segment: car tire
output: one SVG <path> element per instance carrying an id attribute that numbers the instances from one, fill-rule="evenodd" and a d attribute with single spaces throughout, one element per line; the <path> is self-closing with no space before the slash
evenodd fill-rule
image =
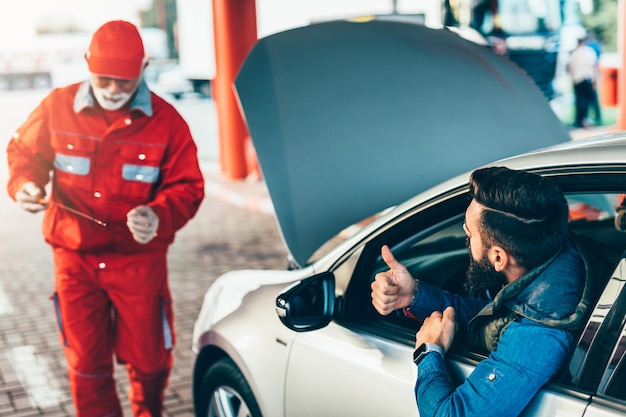
<path id="1" fill-rule="evenodd" d="M 231 360 L 227 359 L 222 359 L 211 366 L 205 373 L 202 382 L 201 389 L 202 397 L 197 404 L 196 417 L 262 417 L 257 403 L 249 386 L 241 372 Z"/>

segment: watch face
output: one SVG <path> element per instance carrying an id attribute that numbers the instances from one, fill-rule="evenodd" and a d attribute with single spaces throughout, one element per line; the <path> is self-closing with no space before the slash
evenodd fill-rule
<path id="1" fill-rule="evenodd" d="M 426 351 L 427 347 L 425 343 L 423 343 L 414 351 L 413 356 L 413 361 L 417 364 L 421 358 L 421 357 Z"/>

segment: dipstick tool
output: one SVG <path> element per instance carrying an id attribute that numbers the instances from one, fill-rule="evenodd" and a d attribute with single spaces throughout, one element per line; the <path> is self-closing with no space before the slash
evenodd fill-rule
<path id="1" fill-rule="evenodd" d="M 49 201 L 41 198 L 38 202 L 41 204 L 50 205 L 52 204 L 59 208 L 63 209 L 84 218 L 89 220 L 101 226 L 106 227 L 107 223 L 97 219 L 87 214 L 72 208 L 56 202 L 53 203 Z"/>

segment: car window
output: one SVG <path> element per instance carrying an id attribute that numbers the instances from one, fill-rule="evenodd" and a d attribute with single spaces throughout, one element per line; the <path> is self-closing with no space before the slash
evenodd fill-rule
<path id="1" fill-rule="evenodd" d="M 447 222 L 443 223 L 431 234 L 421 239 L 414 241 L 410 238 L 396 245 L 392 249 L 398 260 L 404 264 L 414 277 L 419 277 L 419 279 L 455 293 L 464 293 L 463 280 L 469 257 L 466 241 L 466 236 L 463 230 L 463 216 L 459 215 Z M 378 266 L 373 274 L 388 269 L 381 257 L 377 262 Z"/>
<path id="2" fill-rule="evenodd" d="M 562 382 L 573 385 L 586 391 L 593 391 L 601 382 L 611 376 L 612 370 L 620 359 L 618 354 L 612 353 L 619 333 L 623 331 L 622 325 L 626 308 L 625 272 L 626 261 L 622 258 L 607 284 L 603 286 L 602 292 L 597 301 L 584 328 L 580 333 L 578 342 L 571 359 L 568 370 L 569 374 L 564 375 Z M 615 363 L 611 367 L 611 361 Z"/>
<path id="3" fill-rule="evenodd" d="M 603 378 L 603 387 L 601 387 L 604 394 L 611 397 L 626 401 L 626 350 L 626 326 L 624 326 L 621 333 L 618 344 L 617 344 L 613 353 L 612 358 L 606 371 Z"/>
<path id="4" fill-rule="evenodd" d="M 409 344 L 414 343 L 414 335 L 419 323 L 399 313 L 384 317 L 380 316 L 371 305 L 370 285 L 376 273 L 387 268 L 380 255 L 381 245 L 389 245 L 399 260 L 406 263 L 413 274 L 435 282 L 440 282 L 442 286 L 458 286 L 462 283 L 468 258 L 465 237 L 462 227 L 464 212 L 469 202 L 466 192 L 453 191 L 448 198 L 441 201 L 436 205 L 425 204 L 426 208 L 419 211 L 419 215 L 408 214 L 405 219 L 391 227 L 387 231 L 368 242 L 363 249 L 354 269 L 343 302 L 343 315 L 340 319 L 351 321 L 351 327 L 360 327 L 367 331 L 384 334 L 386 338 Z M 450 261 L 452 257 L 458 258 L 457 266 L 442 268 L 446 261 Z"/>
<path id="5" fill-rule="evenodd" d="M 609 193 L 587 193 L 585 194 L 572 194 L 567 196 L 567 198 L 570 214 L 570 220 L 597 220 L 613 218 L 618 204 L 619 194 Z"/>
<path id="6" fill-rule="evenodd" d="M 414 215 L 407 218 L 368 243 L 361 253 L 344 298 L 345 314 L 343 318 L 351 321 L 353 325 L 389 339 L 413 345 L 415 332 L 419 327 L 419 321 L 407 318 L 401 311 L 382 317 L 371 306 L 370 285 L 377 273 L 387 269 L 379 253 L 383 244 L 389 245 L 397 259 L 404 263 L 414 276 L 456 294 L 468 295 L 464 284 L 469 255 L 462 226 L 468 201 L 467 195 L 457 191 L 447 199 L 422 211 L 416 210 Z M 624 196 L 616 192 L 570 192 L 565 193 L 571 210 L 570 225 L 572 232 L 589 238 L 605 255 L 602 260 L 607 266 L 598 282 L 598 298 L 626 247 L 626 233 L 615 228 L 616 208 Z M 582 372 L 591 372 L 595 360 L 586 343 L 595 337 L 604 318 L 601 311 L 607 304 L 599 301 L 585 327 L 580 332 L 578 345 L 579 357 L 574 357 L 566 374 L 559 382 L 571 386 L 582 388 L 574 377 L 580 377 Z M 613 366 L 612 381 L 622 381 L 625 371 L 623 350 L 617 349 L 611 358 Z M 481 353 L 460 341 L 456 350 L 462 355 L 470 355 L 473 359 L 484 357 Z M 614 330 L 603 339 L 611 351 L 617 338 Z M 619 391 L 614 383 L 607 383 L 606 392 Z M 595 379 L 589 379 L 594 390 L 600 381 Z M 602 376 L 603 366 L 600 370 Z"/>
<path id="7" fill-rule="evenodd" d="M 626 259 L 622 259 L 603 291 L 585 329 L 582 334 L 571 361 L 570 366 L 572 373 L 571 383 L 589 392 L 598 386 L 598 392 L 622 400 L 626 400 L 626 392 L 623 387 L 626 380 L 625 356 L 626 342 Z"/>

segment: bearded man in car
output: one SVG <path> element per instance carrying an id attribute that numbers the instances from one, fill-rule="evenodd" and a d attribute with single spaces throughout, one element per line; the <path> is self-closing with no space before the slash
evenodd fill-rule
<path id="1" fill-rule="evenodd" d="M 467 236 L 470 258 L 466 282 L 470 296 L 466 297 L 448 292 L 414 278 L 403 264 L 396 260 L 387 245 L 382 248 L 382 256 L 390 269 L 377 274 L 371 285 L 373 305 L 379 313 L 385 315 L 401 308 L 407 316 L 425 320 L 417 333 L 414 360 L 418 367 L 415 395 L 420 414 L 426 416 L 515 416 L 521 413 L 540 388 L 564 368 L 575 344 L 575 332 L 583 324 L 592 292 L 589 285 L 593 264 L 586 260 L 590 251 L 568 233 L 568 205 L 560 189 L 549 179 L 536 174 L 499 167 L 475 170 L 470 177 L 470 203 L 465 214 L 464 230 Z M 449 380 L 443 357 L 450 348 L 458 332 L 487 354 L 464 383 L 456 388 Z"/>

